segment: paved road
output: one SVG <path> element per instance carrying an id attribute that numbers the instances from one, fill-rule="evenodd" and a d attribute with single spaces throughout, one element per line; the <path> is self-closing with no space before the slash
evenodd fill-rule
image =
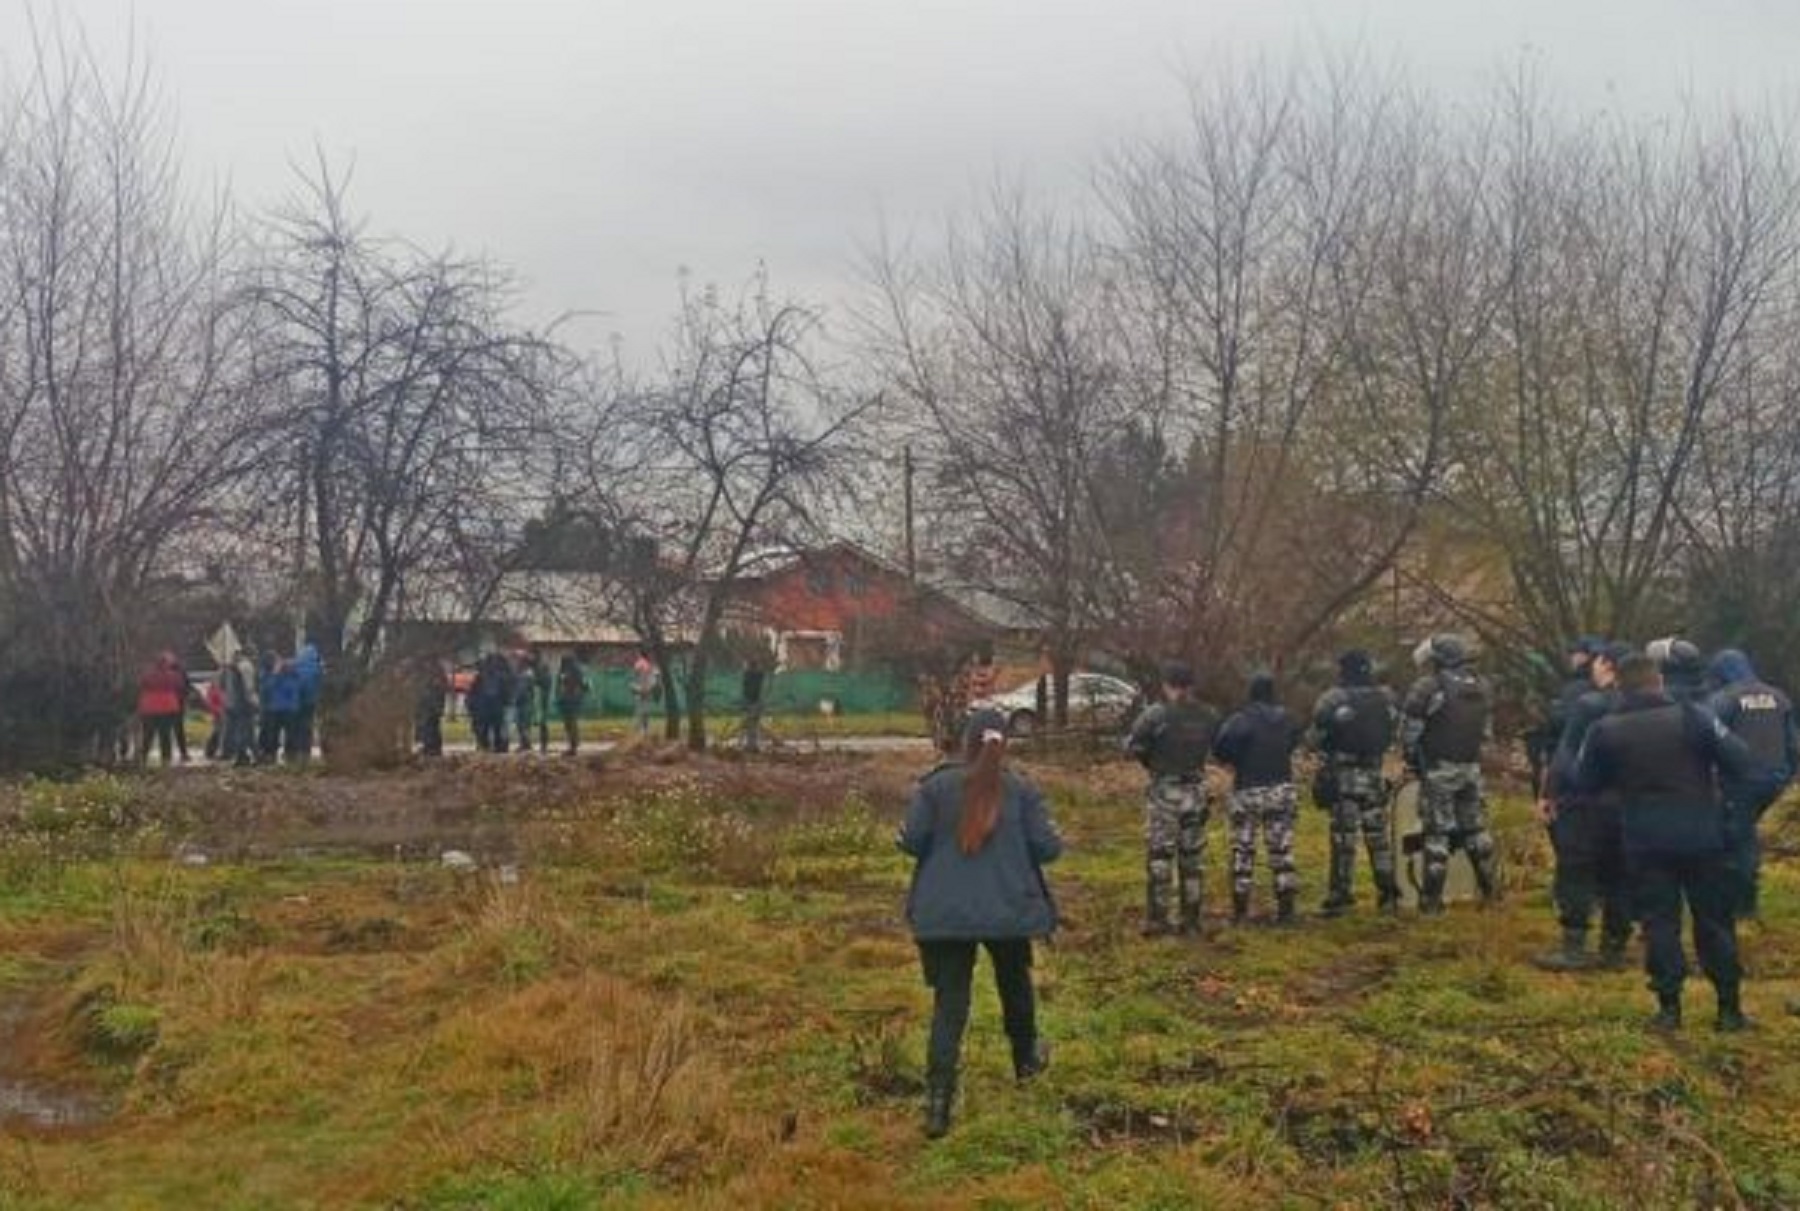
<path id="1" fill-rule="evenodd" d="M 909 753 L 930 754 L 932 745 L 928 738 L 912 736 L 866 736 L 860 737 L 820 736 L 788 738 L 775 747 L 765 748 L 765 754 L 776 755 L 821 752 L 878 754 L 885 753 Z M 598 740 L 582 744 L 582 754 L 605 753 L 615 751 L 621 746 L 618 740 Z M 475 755 L 478 751 L 471 740 L 446 743 L 444 752 L 448 755 Z M 201 768 L 213 765 L 196 746 L 191 749 L 191 760 L 185 764 L 191 768 Z M 561 756 L 561 746 L 553 741 L 549 756 Z M 157 768 L 159 763 L 152 761 L 151 768 Z M 507 755 L 518 756 L 516 751 Z"/>

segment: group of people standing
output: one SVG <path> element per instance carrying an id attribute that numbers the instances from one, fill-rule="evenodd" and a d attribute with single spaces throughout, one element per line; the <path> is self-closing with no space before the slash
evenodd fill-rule
<path id="1" fill-rule="evenodd" d="M 164 766 L 189 760 L 185 723 L 189 706 L 203 706 L 212 723 L 204 751 L 207 759 L 241 765 L 284 761 L 295 764 L 309 760 L 315 745 L 318 708 L 326 670 L 318 647 L 309 640 L 299 644 L 290 658 L 268 649 L 260 654 L 247 645 L 227 654 L 201 691 L 174 652 L 163 652 L 139 677 L 137 703 L 140 737 L 137 759 L 147 762 L 153 744 Z"/>
<path id="2" fill-rule="evenodd" d="M 1338 659 L 1338 683 L 1319 698 L 1309 722 L 1297 719 L 1278 703 L 1275 680 L 1266 672 L 1251 677 L 1245 704 L 1225 719 L 1194 696 L 1194 672 L 1180 663 L 1164 669 L 1161 701 L 1142 711 L 1125 739 L 1125 748 L 1150 774 L 1146 797 L 1146 936 L 1196 932 L 1200 926 L 1206 834 L 1210 813 L 1206 768 L 1213 762 L 1230 770 L 1232 786 L 1227 806 L 1233 922 L 1249 917 L 1258 843 L 1271 871 L 1277 923 L 1295 920 L 1298 885 L 1293 852 L 1299 797 L 1294 774 L 1296 753 L 1309 744 L 1321 757 L 1311 788 L 1315 804 L 1331 813 L 1328 890 L 1319 913 L 1333 918 L 1351 910 L 1358 845 L 1367 851 L 1380 911 L 1397 912 L 1402 898 L 1389 813 L 1396 785 L 1386 774 L 1384 762 L 1398 739 L 1404 768 L 1421 783 L 1418 902 L 1424 915 L 1442 913 L 1450 859 L 1458 849 L 1468 857 L 1483 897 L 1498 896 L 1495 847 L 1487 822 L 1480 757 L 1492 716 L 1492 689 L 1470 664 L 1466 646 L 1453 635 L 1435 636 L 1414 653 L 1422 674 L 1402 699 L 1376 682 L 1372 657 L 1356 649 Z"/>
<path id="3" fill-rule="evenodd" d="M 554 673 L 536 649 L 512 651 L 491 650 L 479 659 L 464 698 L 477 749 L 491 753 L 523 752 L 549 752 L 552 712 L 560 720 L 567 754 L 577 753 L 580 743 L 580 718 L 589 696 L 587 671 L 573 652 L 564 654 Z M 422 756 L 443 755 L 443 716 L 455 688 L 449 669 L 435 657 L 421 661 L 415 708 L 415 738 Z"/>
<path id="4" fill-rule="evenodd" d="M 1679 1027 L 1687 966 L 1681 939 L 1683 907 L 1692 918 L 1696 956 L 1715 989 L 1720 1030 L 1743 1029 L 1736 922 L 1758 912 L 1761 819 L 1800 769 L 1800 746 L 1792 703 L 1784 692 L 1760 679 L 1745 653 L 1728 648 L 1707 661 L 1697 647 L 1682 638 L 1661 639 L 1639 651 L 1626 644 L 1585 637 L 1568 651 L 1568 680 L 1530 739 L 1540 816 L 1548 827 L 1556 861 L 1554 896 L 1562 932 L 1560 945 L 1538 960 L 1546 969 L 1576 971 L 1623 966 L 1634 923 L 1642 928 L 1650 984 L 1659 1004 L 1653 1023 L 1664 1030 Z M 1590 953 L 1587 938 L 1596 914 L 1600 920 L 1599 949 Z"/>
<path id="5" fill-rule="evenodd" d="M 1551 964 L 1565 970 L 1622 966 L 1633 923 L 1641 925 L 1658 1029 L 1679 1028 L 1686 967 L 1681 938 L 1683 906 L 1692 914 L 1699 961 L 1716 988 L 1719 1031 L 1744 1029 L 1734 921 L 1756 905 L 1757 823 L 1800 768 L 1793 709 L 1785 694 L 1760 680 L 1741 651 L 1721 651 L 1709 666 L 1686 640 L 1659 641 L 1645 650 L 1585 639 L 1571 651 L 1571 676 L 1549 721 L 1530 738 L 1535 777 L 1558 859 L 1554 888 L 1565 937 Z M 1162 673 L 1161 700 L 1140 713 L 1124 746 L 1147 770 L 1145 935 L 1196 933 L 1201 921 L 1209 761 L 1230 768 L 1231 919 L 1247 920 L 1259 836 L 1271 871 L 1278 923 L 1295 919 L 1298 888 L 1292 851 L 1298 798 L 1293 763 L 1303 744 L 1320 754 L 1312 797 L 1330 813 L 1330 876 L 1321 915 L 1338 916 L 1352 909 L 1357 849 L 1367 849 L 1380 911 L 1397 912 L 1402 900 L 1389 813 L 1398 784 L 1385 773 L 1391 749 L 1420 789 L 1417 890 L 1421 915 L 1442 914 L 1451 855 L 1463 852 L 1485 902 L 1501 895 L 1496 845 L 1488 823 L 1480 757 L 1491 736 L 1493 693 L 1460 637 L 1440 633 L 1412 653 L 1420 675 L 1401 698 L 1379 683 L 1369 654 L 1351 650 L 1338 657 L 1338 678 L 1303 724 L 1280 706 L 1270 674 L 1252 677 L 1244 705 L 1225 719 L 1196 698 L 1192 668 L 1172 663 Z M 990 954 L 1017 1080 L 1030 1080 L 1049 1062 L 1036 1025 L 1032 943 L 1053 933 L 1057 913 L 1044 870 L 1064 849 L 1041 792 L 1007 766 L 1008 721 L 994 710 L 966 714 L 954 755 L 917 786 L 897 843 L 916 863 L 906 909 L 934 1003 L 927 1053 L 926 1134 L 949 1131 L 978 951 Z M 1590 961 L 1584 939 L 1596 905 L 1604 905 L 1601 954 Z"/>

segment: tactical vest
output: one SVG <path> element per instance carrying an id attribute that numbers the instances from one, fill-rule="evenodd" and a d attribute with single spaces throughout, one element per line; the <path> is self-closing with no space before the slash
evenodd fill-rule
<path id="1" fill-rule="evenodd" d="M 1486 684 L 1482 679 L 1465 669 L 1449 669 L 1438 673 L 1434 706 L 1425 723 L 1420 748 L 1426 762 L 1468 764 L 1478 761 L 1489 719 L 1490 705 Z"/>
<path id="2" fill-rule="evenodd" d="M 1710 809 L 1716 802 L 1712 762 L 1694 734 L 1696 708 L 1678 702 L 1617 711 L 1594 725 L 1588 742 L 1592 744 L 1603 727 L 1613 752 L 1615 771 L 1613 785 L 1628 808 L 1639 805 Z"/>
<path id="3" fill-rule="evenodd" d="M 1286 783 L 1292 780 L 1292 756 L 1295 740 L 1295 728 L 1288 714 L 1278 706 L 1258 705 L 1246 708 L 1239 717 L 1246 722 L 1243 742 L 1234 756 L 1236 784 L 1240 789 Z"/>
<path id="4" fill-rule="evenodd" d="M 1729 727 L 1747 746 L 1758 765 L 1770 770 L 1785 769 L 1788 759 L 1786 745 L 1788 720 L 1792 708 L 1781 692 L 1760 682 L 1750 681 L 1729 686 L 1721 696 L 1733 707 L 1729 712 Z"/>
<path id="5" fill-rule="evenodd" d="M 1372 686 L 1345 687 L 1347 700 L 1332 713 L 1328 740 L 1330 751 L 1361 763 L 1378 762 L 1393 742 L 1392 699 L 1385 689 Z"/>
<path id="6" fill-rule="evenodd" d="M 1179 701 L 1166 704 L 1162 721 L 1145 764 L 1157 776 L 1199 776 L 1211 749 L 1218 718 L 1211 709 L 1198 702 Z"/>

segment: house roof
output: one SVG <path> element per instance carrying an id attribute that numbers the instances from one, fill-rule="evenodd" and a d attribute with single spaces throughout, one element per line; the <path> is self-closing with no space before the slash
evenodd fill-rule
<path id="1" fill-rule="evenodd" d="M 1042 622 L 1023 606 L 983 587 L 919 577 L 916 584 L 920 591 L 934 596 L 979 624 L 999 630 L 1020 631 L 1037 630 Z M 765 580 L 832 553 L 848 554 L 896 578 L 909 579 L 904 566 L 850 539 L 837 539 L 816 548 L 772 553 L 768 565 L 754 580 Z"/>
<path id="2" fill-rule="evenodd" d="M 603 573 L 562 571 L 522 570 L 503 575 L 478 621 L 511 629 L 527 643 L 576 646 L 606 646 L 638 642 L 637 632 L 619 622 L 621 591 L 618 581 Z M 439 608 L 414 610 L 412 622 L 458 621 L 456 607 L 437 602 Z M 668 638 L 678 646 L 693 643 L 695 627 L 690 621 L 678 621 Z"/>

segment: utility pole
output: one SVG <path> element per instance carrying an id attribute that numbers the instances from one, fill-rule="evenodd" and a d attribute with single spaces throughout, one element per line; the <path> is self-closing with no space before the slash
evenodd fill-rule
<path id="1" fill-rule="evenodd" d="M 917 586 L 917 558 L 915 534 L 914 482 L 915 470 L 911 445 L 903 447 L 903 491 L 905 568 L 909 585 Z"/>

